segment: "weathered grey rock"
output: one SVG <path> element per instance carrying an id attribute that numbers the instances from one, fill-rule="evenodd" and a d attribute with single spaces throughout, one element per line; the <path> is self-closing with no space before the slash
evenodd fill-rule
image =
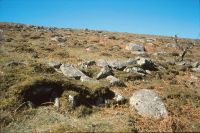
<path id="1" fill-rule="evenodd" d="M 200 63 L 198 62 L 196 62 L 192 64 L 192 67 L 197 68 L 199 65 L 200 67 Z"/>
<path id="2" fill-rule="evenodd" d="M 55 71 L 59 73 L 62 73 L 61 69 L 60 71 L 60 66 L 63 65 L 59 62 L 58 62 L 50 61 L 52 62 L 48 62 L 47 65 L 52 68 L 54 68 Z"/>
<path id="3" fill-rule="evenodd" d="M 77 106 L 78 102 L 76 96 L 72 95 L 70 95 L 68 96 L 68 100 L 69 102 L 71 107 L 73 108 Z"/>
<path id="4" fill-rule="evenodd" d="M 111 83 L 111 85 L 119 86 L 123 87 L 127 85 L 124 84 L 124 82 L 117 78 L 111 75 L 109 76 L 107 76 L 106 79 L 110 81 L 109 82 Z"/>
<path id="5" fill-rule="evenodd" d="M 200 72 L 200 65 L 194 68 L 191 69 L 196 72 Z"/>
<path id="6" fill-rule="evenodd" d="M 93 60 L 88 60 L 90 61 L 86 61 L 80 64 L 80 68 L 83 69 L 85 69 L 89 67 L 87 66 L 91 66 L 97 63 Z"/>
<path id="7" fill-rule="evenodd" d="M 54 36 L 56 37 L 52 37 L 51 40 L 54 41 L 62 43 L 66 42 L 67 39 L 65 37 L 61 36 Z"/>
<path id="8" fill-rule="evenodd" d="M 106 60 L 102 59 L 100 59 L 96 61 L 97 66 L 104 67 L 109 65 Z"/>
<path id="9" fill-rule="evenodd" d="M 180 62 L 176 62 L 176 65 L 183 66 L 191 66 L 191 62 L 189 61 L 182 61 Z"/>
<path id="10" fill-rule="evenodd" d="M 120 94 L 115 92 L 115 97 L 113 98 L 117 103 L 122 102 L 123 102 L 127 99 L 125 97 Z"/>
<path id="11" fill-rule="evenodd" d="M 114 61 L 107 61 L 108 65 L 113 68 L 119 70 L 124 70 L 122 69 L 126 68 L 127 64 L 126 61 L 112 60 Z"/>
<path id="12" fill-rule="evenodd" d="M 134 72 L 132 73 L 137 73 L 143 76 L 146 74 L 146 71 L 143 69 L 139 67 L 129 67 L 131 68 L 128 67 L 123 70 L 128 73 Z"/>
<path id="13" fill-rule="evenodd" d="M 85 77 L 83 76 L 87 76 L 75 67 L 72 65 L 66 64 L 62 64 L 60 67 L 60 69 L 65 76 L 70 77 L 77 79 L 80 79 L 82 76 Z"/>
<path id="14" fill-rule="evenodd" d="M 108 76 L 113 74 L 112 71 L 112 70 L 109 66 L 105 66 L 105 68 L 104 66 L 98 74 L 96 79 L 100 79 L 105 78 Z"/>
<path id="15" fill-rule="evenodd" d="M 198 77 L 197 77 L 193 75 L 192 75 L 189 77 L 193 80 L 198 80 Z"/>
<path id="16" fill-rule="evenodd" d="M 135 51 L 144 52 L 145 50 L 143 45 L 141 44 L 137 44 L 131 43 L 127 45 L 126 48 L 127 50 L 131 51 Z"/>
<path id="17" fill-rule="evenodd" d="M 81 76 L 80 81 L 83 82 L 98 83 L 98 81 L 91 78 L 87 76 Z"/>
<path id="18" fill-rule="evenodd" d="M 137 64 L 137 60 L 135 59 L 129 58 L 131 59 L 128 59 L 126 63 L 128 64 L 126 65 L 132 65 Z"/>
<path id="19" fill-rule="evenodd" d="M 146 41 L 146 43 L 151 43 L 156 41 L 156 39 L 152 38 L 148 38 L 144 41 Z"/>
<path id="20" fill-rule="evenodd" d="M 130 105 L 136 109 L 136 112 L 137 110 L 139 114 L 145 117 L 150 117 L 158 119 L 160 118 L 164 118 L 168 116 L 168 112 L 164 104 L 161 100 L 159 96 L 153 90 L 141 89 L 143 90 L 139 90 L 133 93 L 132 97 L 130 99 Z"/>
<path id="21" fill-rule="evenodd" d="M 144 71 L 148 74 L 152 74 L 151 71 L 147 70 Z"/>
<path id="22" fill-rule="evenodd" d="M 59 69 L 62 64 L 59 62 L 53 61 L 51 61 L 47 63 L 49 67 L 55 68 Z"/>
<path id="23" fill-rule="evenodd" d="M 170 65 L 175 65 L 177 63 L 173 60 L 166 60 L 166 63 Z"/>
<path id="24" fill-rule="evenodd" d="M 153 53 L 154 56 L 169 56 L 170 54 L 164 51 L 160 51 L 160 52 Z"/>
<path id="25" fill-rule="evenodd" d="M 137 59 L 137 64 L 141 66 L 141 68 L 143 68 L 145 70 L 156 70 L 156 65 L 149 59 L 140 57 L 138 58 Z"/>
<path id="26" fill-rule="evenodd" d="M 57 96 L 54 101 L 54 106 L 58 108 L 59 108 L 60 102 L 59 103 L 59 98 Z"/>
<path id="27" fill-rule="evenodd" d="M 86 50 L 90 52 L 94 52 L 98 50 L 98 49 L 99 48 L 94 45 L 90 45 L 86 47 Z"/>
<path id="28" fill-rule="evenodd" d="M 169 47 L 178 47 L 178 45 L 176 44 L 167 44 L 164 46 Z"/>

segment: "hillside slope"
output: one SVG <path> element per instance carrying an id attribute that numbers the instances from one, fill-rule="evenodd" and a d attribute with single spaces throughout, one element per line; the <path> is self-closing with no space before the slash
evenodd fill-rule
<path id="1" fill-rule="evenodd" d="M 66 28 L 61 29 L 57 28 L 8 23 L 0 23 L 0 116 L 1 132 L 52 132 L 81 131 L 100 132 L 104 131 L 111 132 L 143 132 L 148 131 L 155 132 L 171 131 L 184 132 L 200 131 L 200 50 L 200 40 L 178 38 L 148 35 L 141 35 L 126 33 L 120 33 L 104 31 L 96 31 L 86 29 L 82 30 Z M 155 112 L 161 110 L 155 107 L 156 100 L 151 100 L 152 95 L 138 103 L 142 108 L 135 107 L 130 99 L 134 93 L 144 89 L 151 91 L 157 95 L 160 101 L 167 110 L 167 114 L 163 117 Z M 151 114 L 147 114 L 153 108 L 158 119 Z M 140 111 L 148 106 L 150 110 L 148 110 Z"/>

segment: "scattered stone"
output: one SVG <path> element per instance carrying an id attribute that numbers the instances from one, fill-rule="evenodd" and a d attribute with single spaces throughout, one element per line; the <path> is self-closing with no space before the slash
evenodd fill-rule
<path id="1" fill-rule="evenodd" d="M 81 76 L 80 81 L 83 82 L 96 82 L 98 81 L 94 80 L 91 78 L 87 76 Z"/>
<path id="2" fill-rule="evenodd" d="M 90 61 L 86 61 L 80 64 L 80 67 L 82 70 L 88 68 L 88 66 L 91 66 L 97 63 L 93 60 L 88 60 Z"/>
<path id="3" fill-rule="evenodd" d="M 147 70 L 145 70 L 146 73 L 151 75 L 152 74 L 151 71 Z"/>
<path id="4" fill-rule="evenodd" d="M 197 77 L 193 75 L 191 75 L 191 79 L 194 80 L 198 80 L 198 77 Z"/>
<path id="5" fill-rule="evenodd" d="M 176 44 L 167 44 L 164 46 L 169 47 L 175 47 L 175 48 L 179 46 Z"/>
<path id="6" fill-rule="evenodd" d="M 56 37 L 52 37 L 51 40 L 52 41 L 54 41 L 62 43 L 66 42 L 66 38 L 62 36 L 54 36 Z"/>
<path id="7" fill-rule="evenodd" d="M 137 60 L 135 59 L 129 58 L 131 59 L 128 59 L 126 63 L 128 64 L 126 65 L 133 65 L 137 64 Z"/>
<path id="8" fill-rule="evenodd" d="M 59 103 L 59 98 L 57 96 L 54 101 L 54 106 L 58 108 L 59 108 L 60 102 Z"/>
<path id="9" fill-rule="evenodd" d="M 199 62 L 196 62 L 192 64 L 192 67 L 197 68 L 200 64 Z"/>
<path id="10" fill-rule="evenodd" d="M 100 59 L 96 61 L 97 66 L 104 67 L 109 65 L 106 60 L 102 59 Z"/>
<path id="11" fill-rule="evenodd" d="M 182 61 L 180 62 L 176 62 L 176 65 L 183 66 L 191 66 L 191 62 L 189 61 Z"/>
<path id="12" fill-rule="evenodd" d="M 137 64 L 141 66 L 144 70 L 153 70 L 153 71 L 157 70 L 156 67 L 156 65 L 149 59 L 144 58 L 140 57 L 138 58 L 137 59 Z"/>
<path id="13" fill-rule="evenodd" d="M 156 39 L 152 38 L 147 39 L 146 40 L 145 39 L 146 43 L 151 43 L 156 41 Z"/>
<path id="14" fill-rule="evenodd" d="M 128 67 L 124 69 L 125 72 L 130 73 L 131 73 L 131 72 L 140 74 L 144 76 L 146 73 L 146 71 L 139 67 L 134 67 L 128 68 Z"/>
<path id="15" fill-rule="evenodd" d="M 125 97 L 118 93 L 115 93 L 115 97 L 113 99 L 118 103 L 122 103 L 127 99 Z"/>
<path id="16" fill-rule="evenodd" d="M 52 61 L 47 63 L 49 67 L 55 68 L 59 69 L 62 64 L 59 62 Z"/>
<path id="17" fill-rule="evenodd" d="M 60 67 L 60 69 L 65 76 L 70 77 L 77 79 L 80 79 L 82 76 L 85 77 L 83 76 L 87 76 L 75 67 L 72 65 L 66 64 L 62 64 Z"/>
<path id="18" fill-rule="evenodd" d="M 123 61 L 115 60 L 113 61 L 107 61 L 108 65 L 115 69 L 120 70 L 124 70 L 122 69 L 126 68 L 127 64 L 126 61 Z"/>
<path id="19" fill-rule="evenodd" d="M 168 116 L 168 113 L 164 104 L 161 100 L 159 96 L 153 90 L 141 89 L 143 90 L 139 90 L 133 93 L 132 97 L 130 99 L 130 105 L 136 109 L 136 112 L 137 110 L 139 114 L 145 117 L 152 117 L 157 119 L 162 118 L 164 118 Z"/>
<path id="20" fill-rule="evenodd" d="M 113 51 L 120 51 L 121 49 L 121 47 L 117 45 L 115 45 L 111 47 L 110 50 Z"/>
<path id="21" fill-rule="evenodd" d="M 59 62 L 57 62 L 51 61 L 53 62 L 49 62 L 47 63 L 49 67 L 54 69 L 56 72 L 61 73 L 63 72 L 60 70 L 60 66 L 63 65 Z"/>
<path id="22" fill-rule="evenodd" d="M 200 72 L 200 64 L 198 67 L 192 68 L 192 70 L 196 72 Z"/>
<path id="23" fill-rule="evenodd" d="M 102 68 L 99 74 L 98 74 L 96 79 L 98 79 L 98 80 L 103 78 L 107 78 L 106 77 L 113 74 L 112 71 L 112 69 L 108 66 L 106 66 Z"/>
<path id="24" fill-rule="evenodd" d="M 86 47 L 86 51 L 93 52 L 97 51 L 98 49 L 99 48 L 93 45 L 88 46 Z"/>
<path id="25" fill-rule="evenodd" d="M 168 56 L 169 54 L 169 53 L 162 51 L 158 52 L 157 52 L 152 55 L 156 56 Z"/>
<path id="26" fill-rule="evenodd" d="M 127 45 L 126 48 L 127 50 L 131 51 L 135 51 L 144 52 L 145 50 L 143 45 L 141 44 L 137 44 L 131 43 Z"/>
<path id="27" fill-rule="evenodd" d="M 75 96 L 71 95 L 69 95 L 68 100 L 70 104 L 71 107 L 73 108 L 77 106 L 78 102 L 77 103 L 77 98 Z"/>
<path id="28" fill-rule="evenodd" d="M 166 63 L 170 65 L 175 65 L 177 63 L 173 60 L 167 60 Z"/>
<path id="29" fill-rule="evenodd" d="M 108 82 L 112 83 L 110 84 L 116 86 L 125 87 L 126 86 L 123 81 L 122 81 L 115 77 L 111 75 L 109 76 L 107 76 L 106 79 L 110 81 Z"/>

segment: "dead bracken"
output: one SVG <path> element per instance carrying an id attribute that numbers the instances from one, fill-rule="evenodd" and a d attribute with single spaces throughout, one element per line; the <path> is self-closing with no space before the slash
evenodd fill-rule
<path id="1" fill-rule="evenodd" d="M 200 130 L 199 126 L 200 114 L 200 54 L 200 40 L 168 37 L 151 35 L 143 35 L 124 33 L 78 29 L 60 28 L 47 27 L 10 23 L 0 23 L 0 115 L 0 124 L 2 132 L 73 132 L 144 132 L 196 132 Z"/>

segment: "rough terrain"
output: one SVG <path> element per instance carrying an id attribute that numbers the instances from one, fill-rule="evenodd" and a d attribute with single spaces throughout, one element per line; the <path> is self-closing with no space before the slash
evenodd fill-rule
<path id="1" fill-rule="evenodd" d="M 200 40 L 150 35 L 144 35 L 103 31 L 98 31 L 86 29 L 78 29 L 47 27 L 10 23 L 0 23 L 0 120 L 1 132 L 64 132 L 68 131 L 81 132 L 85 131 L 92 132 L 165 132 L 196 132 L 200 130 Z"/>

